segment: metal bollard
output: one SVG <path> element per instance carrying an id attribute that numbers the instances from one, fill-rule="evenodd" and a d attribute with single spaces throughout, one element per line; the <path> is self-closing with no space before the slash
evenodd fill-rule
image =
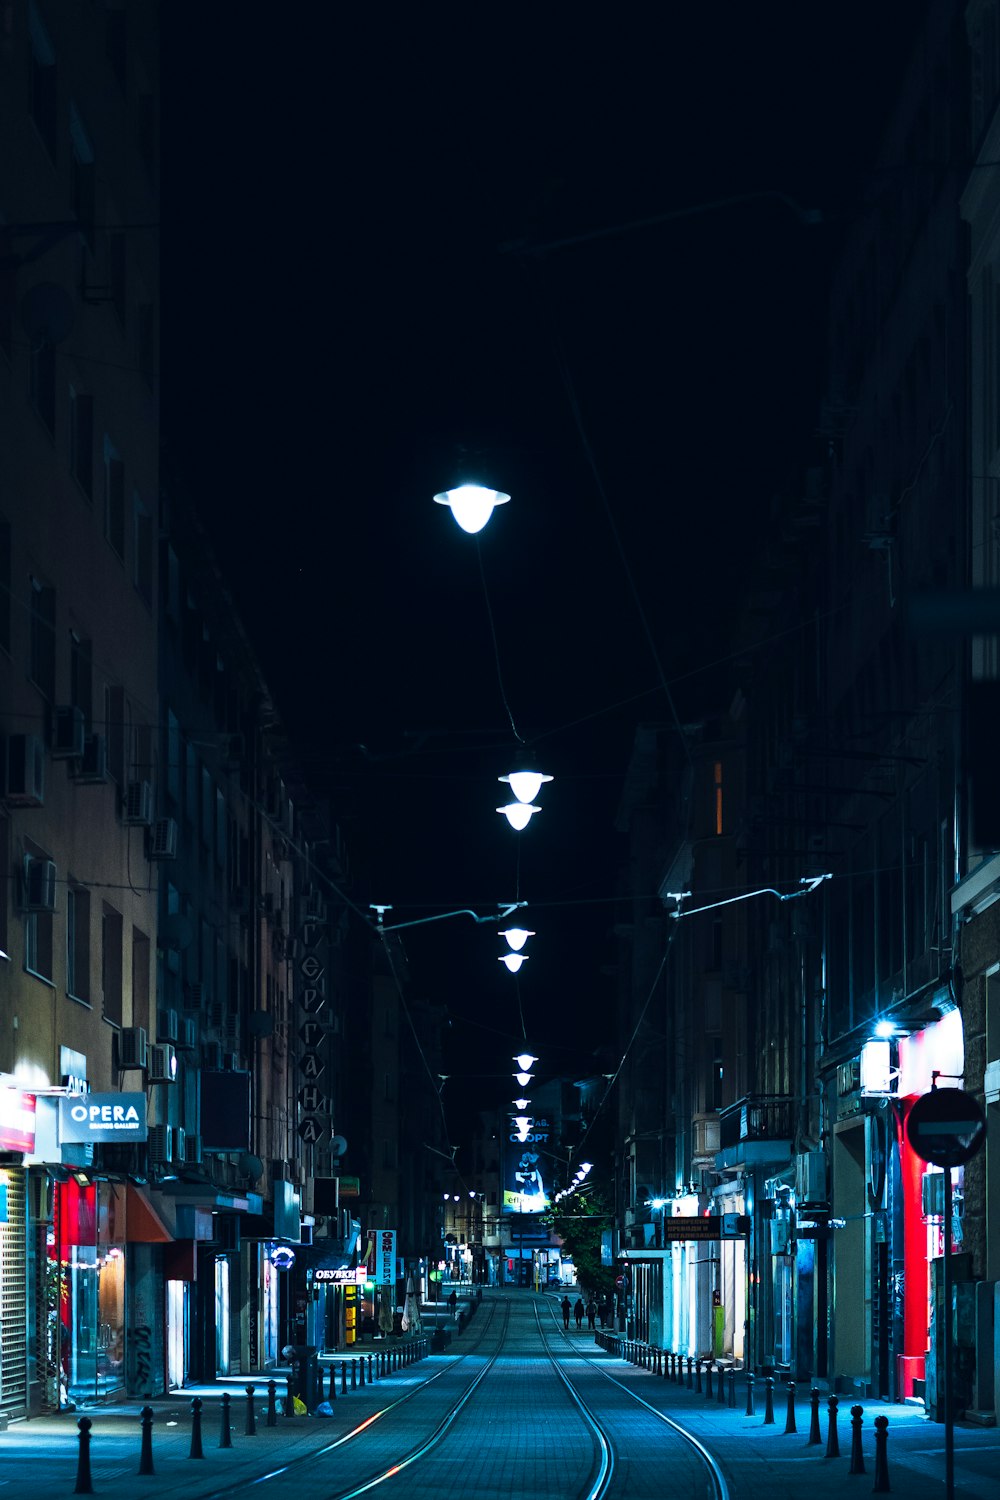
<path id="1" fill-rule="evenodd" d="M 232 1443 L 230 1425 L 230 1396 L 228 1391 L 223 1393 L 221 1404 L 221 1428 L 219 1448 L 232 1448 Z M 289 1381 L 289 1390 L 291 1394 L 291 1381 Z"/>
<path id="2" fill-rule="evenodd" d="M 357 1360 L 351 1360 L 351 1368 L 350 1383 L 352 1392 L 357 1388 Z"/>
<path id="3" fill-rule="evenodd" d="M 702 1394 L 702 1362 L 699 1356 L 695 1363 L 696 1381 L 695 1390 L 697 1394 Z"/>
<path id="4" fill-rule="evenodd" d="M 341 1394 L 346 1396 L 347 1390 L 347 1365 L 346 1360 L 341 1360 Z"/>
<path id="5" fill-rule="evenodd" d="M 266 1420 L 266 1426 L 273 1427 L 277 1425 L 276 1399 L 276 1384 L 273 1379 L 268 1382 L 268 1402 Z M 333 1395 L 332 1384 L 331 1380 L 331 1395 Z"/>
<path id="6" fill-rule="evenodd" d="M 335 1401 L 337 1396 L 337 1380 L 335 1363 L 331 1361 L 329 1373 L 328 1399 L 331 1403 Z"/>
<path id="7" fill-rule="evenodd" d="M 717 1400 L 719 1404 L 725 1404 L 725 1372 L 720 1360 L 717 1364 L 718 1383 L 717 1392 Z"/>
<path id="8" fill-rule="evenodd" d="M 256 1419 L 254 1403 L 255 1387 L 253 1384 L 248 1384 L 245 1388 L 247 1400 L 247 1405 L 245 1431 L 245 1435 L 256 1435 Z"/>
<path id="9" fill-rule="evenodd" d="M 692 1390 L 693 1388 L 693 1357 L 689 1355 L 687 1358 L 687 1389 Z"/>
<path id="10" fill-rule="evenodd" d="M 373 1384 L 375 1379 L 373 1372 L 374 1364 L 373 1355 L 369 1354 L 367 1357 L 368 1367 L 368 1381 L 369 1385 Z"/>
<path id="11" fill-rule="evenodd" d="M 90 1460 L 90 1448 L 92 1421 L 86 1417 L 78 1419 L 79 1439 L 78 1467 L 74 1494 L 93 1494 Z"/>
<path id="12" fill-rule="evenodd" d="M 202 1440 L 201 1421 L 202 1402 L 201 1398 L 196 1397 L 191 1400 L 192 1420 L 191 1439 L 189 1457 L 196 1459 L 204 1459 Z"/>
<path id="13" fill-rule="evenodd" d="M 795 1383 L 790 1380 L 787 1384 L 787 1399 L 786 1422 L 784 1430 L 785 1434 L 793 1433 L 797 1432 L 794 1400 L 795 1396 Z"/>
<path id="14" fill-rule="evenodd" d="M 357 1362 L 359 1369 L 359 1383 L 361 1388 L 364 1388 L 366 1384 L 365 1358 L 362 1353 Z"/>
<path id="15" fill-rule="evenodd" d="M 811 1411 L 809 1435 L 807 1441 L 807 1446 L 819 1444 L 821 1439 L 819 1413 L 820 1393 L 818 1388 L 813 1387 L 810 1393 Z"/>
<path id="16" fill-rule="evenodd" d="M 855 1405 L 850 1408 L 852 1423 L 852 1438 L 849 1474 L 862 1474 L 866 1473 L 862 1449 L 862 1434 L 863 1406 Z"/>
<path id="17" fill-rule="evenodd" d="M 152 1448 L 152 1437 L 153 1409 L 147 1405 L 141 1409 L 140 1417 L 142 1429 L 140 1459 L 138 1475 L 151 1475 L 155 1472 L 153 1463 Z"/>
<path id="18" fill-rule="evenodd" d="M 747 1388 L 746 1408 L 745 1415 L 750 1416 L 755 1415 L 754 1391 L 754 1381 L 755 1379 L 753 1371 L 748 1371 L 746 1376 Z"/>
<path id="19" fill-rule="evenodd" d="M 888 1418 L 881 1414 L 874 1419 L 875 1432 L 875 1467 L 874 1480 L 872 1488 L 873 1492 L 889 1492 L 890 1488 L 887 1461 L 887 1438 Z"/>
<path id="20" fill-rule="evenodd" d="M 736 1371 L 734 1366 L 730 1367 L 728 1375 L 727 1388 L 727 1404 L 730 1409 L 735 1409 L 736 1401 L 735 1389 L 736 1385 Z"/>
<path id="21" fill-rule="evenodd" d="M 774 1381 L 773 1377 L 768 1376 L 766 1380 L 766 1392 L 764 1425 L 773 1425 L 775 1421 L 773 1406 L 773 1395 Z"/>
<path id="22" fill-rule="evenodd" d="M 707 1361 L 706 1370 L 706 1378 L 705 1391 L 706 1399 L 712 1399 L 713 1395 L 713 1362 L 711 1358 Z"/>
<path id="23" fill-rule="evenodd" d="M 828 1411 L 829 1415 L 828 1426 L 828 1435 L 825 1457 L 838 1457 L 840 1453 L 837 1429 L 837 1420 L 838 1398 L 835 1394 L 828 1397 Z"/>

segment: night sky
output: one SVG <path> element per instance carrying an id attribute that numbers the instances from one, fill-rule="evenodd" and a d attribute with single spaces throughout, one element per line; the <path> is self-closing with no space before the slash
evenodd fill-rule
<path id="1" fill-rule="evenodd" d="M 162 390 L 165 443 L 195 492 L 278 704 L 311 777 L 331 791 L 353 855 L 357 903 L 392 902 L 397 922 L 469 905 L 484 913 L 521 892 L 536 936 L 517 982 L 497 962 L 502 940 L 464 918 L 415 929 L 406 939 L 415 990 L 447 1002 L 453 1018 L 445 1100 L 457 1115 L 474 1099 L 506 1101 L 508 1059 L 520 1037 L 516 984 L 541 1070 L 585 1074 L 611 1033 L 609 962 L 618 846 L 612 825 L 637 721 L 669 721 L 661 669 L 685 720 L 729 702 L 729 633 L 747 564 L 765 529 L 768 502 L 814 460 L 829 266 L 858 203 L 919 5 L 859 0 L 791 4 L 582 7 L 274 7 L 266 24 L 236 26 L 229 6 L 164 7 Z M 539 766 L 557 778 L 539 797 L 545 811 L 519 836 L 494 813 L 518 749 L 498 683 L 487 596 L 509 711 Z M 513 495 L 476 544 L 431 497 L 459 479 L 463 452 L 487 480 Z"/>

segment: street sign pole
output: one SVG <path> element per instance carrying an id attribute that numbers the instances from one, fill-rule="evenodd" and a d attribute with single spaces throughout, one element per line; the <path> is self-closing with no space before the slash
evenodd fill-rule
<path id="1" fill-rule="evenodd" d="M 944 1235 L 943 1258 L 943 1290 L 945 1317 L 944 1338 L 945 1467 L 946 1471 L 946 1500 L 954 1500 L 954 1427 L 951 1397 L 952 1377 L 951 1248 L 952 1226 L 952 1195 L 951 1166 L 945 1166 L 943 1231 Z"/>

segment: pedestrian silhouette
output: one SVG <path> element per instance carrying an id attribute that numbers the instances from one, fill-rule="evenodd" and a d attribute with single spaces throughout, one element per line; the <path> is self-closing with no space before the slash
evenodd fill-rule
<path id="1" fill-rule="evenodd" d="M 591 1294 L 586 1306 L 586 1311 L 588 1322 L 588 1330 L 594 1330 L 596 1317 L 598 1312 L 598 1305 Z"/>
<path id="2" fill-rule="evenodd" d="M 571 1305 L 568 1296 L 564 1296 L 562 1300 L 561 1307 L 563 1319 L 564 1329 L 568 1330 L 570 1321 Z"/>
<path id="3" fill-rule="evenodd" d="M 585 1308 L 582 1298 L 578 1297 L 573 1309 L 577 1330 L 582 1329 L 582 1325 Z"/>
<path id="4" fill-rule="evenodd" d="M 448 1302 L 451 1313 L 454 1316 L 457 1306 L 457 1292 L 453 1289 L 448 1297 Z"/>

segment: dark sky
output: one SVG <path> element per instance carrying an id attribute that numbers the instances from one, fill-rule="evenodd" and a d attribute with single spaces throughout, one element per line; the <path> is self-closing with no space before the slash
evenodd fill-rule
<path id="1" fill-rule="evenodd" d="M 612 820 L 637 720 L 669 718 L 657 656 L 684 718 L 727 701 L 727 628 L 770 498 L 810 459 L 822 374 L 827 268 L 865 188 L 865 171 L 920 5 L 859 0 L 767 5 L 430 7 L 274 7 L 237 26 L 230 6 L 164 7 L 163 401 L 165 440 L 193 485 L 280 707 L 312 774 L 335 794 L 359 874 L 356 899 L 393 902 L 397 921 L 470 905 L 484 912 L 521 889 L 537 934 L 519 984 L 531 1042 L 549 1067 L 583 1072 L 606 1027 L 615 850 Z M 505 1065 L 520 1023 L 494 930 L 459 919 L 416 929 L 407 941 L 416 988 L 449 1002 L 455 1017 L 451 1064 L 482 1095 Z M 504 687 L 517 730 L 556 781 L 541 794 L 544 811 L 519 840 L 493 811 L 517 748 L 499 690 L 487 595 Z M 514 498 L 494 519 L 477 547 L 430 498 L 455 481 L 462 447 Z M 639 229 L 626 225 L 702 204 L 703 210 Z"/>

